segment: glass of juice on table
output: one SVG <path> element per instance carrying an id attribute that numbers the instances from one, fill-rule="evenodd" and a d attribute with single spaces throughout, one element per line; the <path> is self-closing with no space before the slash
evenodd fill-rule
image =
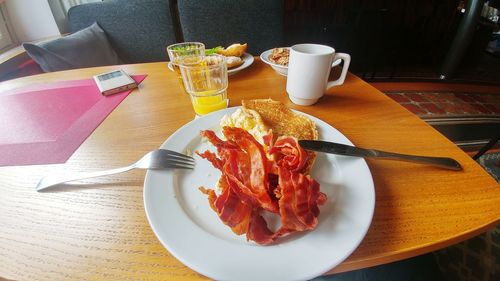
<path id="1" fill-rule="evenodd" d="M 197 116 L 201 116 L 214 111 L 227 108 L 228 104 L 227 88 L 228 84 L 227 66 L 225 57 L 220 55 L 208 55 L 203 58 L 202 62 L 195 64 L 183 64 L 179 65 L 185 89 L 190 96 L 194 110 Z"/>
<path id="2" fill-rule="evenodd" d="M 182 43 L 175 44 L 167 46 L 167 51 L 170 61 L 171 66 L 176 73 L 178 77 L 181 87 L 185 88 L 182 81 L 182 77 L 180 72 L 179 65 L 191 65 L 200 63 L 203 58 L 205 54 L 205 44 L 198 42 L 184 42 Z"/>

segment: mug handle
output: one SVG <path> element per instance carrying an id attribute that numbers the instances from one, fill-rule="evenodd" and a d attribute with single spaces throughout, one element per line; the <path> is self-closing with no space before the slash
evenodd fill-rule
<path id="1" fill-rule="evenodd" d="M 334 86 L 341 85 L 343 84 L 347 74 L 350 63 L 351 58 L 349 54 L 345 53 L 335 53 L 333 60 L 333 62 L 337 61 L 338 59 L 342 59 L 344 62 L 341 74 L 338 80 L 328 82 L 327 86 L 327 90 L 328 89 Z M 332 62 L 332 66 L 333 68 L 333 64 Z"/>

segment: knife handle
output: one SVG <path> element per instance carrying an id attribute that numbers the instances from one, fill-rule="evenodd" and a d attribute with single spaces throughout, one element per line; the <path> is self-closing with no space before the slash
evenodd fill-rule
<path id="1" fill-rule="evenodd" d="M 427 164 L 443 168 L 454 170 L 462 170 L 462 167 L 459 162 L 451 158 L 443 157 L 439 157 L 421 156 L 402 154 L 390 152 L 381 151 L 372 149 L 369 157 L 374 157 L 383 159 L 398 160 L 402 161 L 418 163 Z"/>

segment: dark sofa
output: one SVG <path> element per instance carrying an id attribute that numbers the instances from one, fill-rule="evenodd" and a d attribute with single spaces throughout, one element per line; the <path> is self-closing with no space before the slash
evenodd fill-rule
<path id="1" fill-rule="evenodd" d="M 84 29 L 96 22 L 106 33 L 108 39 L 122 61 L 126 63 L 132 63 L 149 62 L 166 60 L 165 45 L 176 43 L 174 23 L 169 0 L 116 0 L 110 1 L 91 3 L 75 6 L 69 9 L 68 14 L 68 20 L 71 33 Z"/>
<path id="2" fill-rule="evenodd" d="M 72 33 L 83 29 L 97 22 L 106 33 L 111 44 L 123 62 L 130 63 L 161 61 L 168 60 L 165 47 L 176 42 L 189 41 L 197 41 L 205 43 L 207 48 L 215 47 L 219 45 L 227 46 L 233 43 L 248 43 L 250 53 L 257 55 L 267 49 L 281 45 L 283 41 L 283 15 L 284 5 L 282 0 L 251 0 L 243 1 L 221 0 L 188 1 L 178 0 L 113 0 L 102 2 L 85 4 L 72 7 L 68 13 L 69 26 Z"/>

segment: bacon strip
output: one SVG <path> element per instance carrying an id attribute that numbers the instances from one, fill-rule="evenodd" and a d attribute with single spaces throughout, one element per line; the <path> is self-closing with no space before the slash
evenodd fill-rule
<path id="1" fill-rule="evenodd" d="M 246 233 L 247 239 L 265 245 L 272 243 L 282 236 L 297 231 L 313 230 L 318 225 L 319 205 L 326 203 L 326 195 L 319 191 L 319 184 L 308 175 L 300 173 L 307 161 L 307 153 L 298 144 L 296 139 L 289 137 L 280 137 L 269 151 L 278 156 L 278 163 L 268 159 L 262 145 L 258 142 L 245 130 L 238 128 L 223 127 L 223 133 L 228 141 L 221 140 L 211 131 L 202 131 L 202 136 L 206 137 L 217 149 L 217 154 L 207 151 L 197 154 L 209 161 L 223 173 L 218 183 L 221 190 L 219 197 L 212 189 L 199 188 L 208 196 L 209 204 L 223 222 L 231 228 L 233 232 L 239 235 Z M 267 211 L 278 213 L 281 218 L 281 227 L 275 232 L 271 231 L 261 213 Z"/>
<path id="2" fill-rule="evenodd" d="M 269 154 L 275 154 L 277 158 L 277 165 L 288 169 L 294 172 L 299 172 L 303 170 L 306 165 L 307 161 L 309 157 L 307 152 L 298 144 L 298 140 L 293 137 L 284 136 L 278 138 L 273 147 L 270 147 Z"/>
<path id="3" fill-rule="evenodd" d="M 263 136 L 263 141 L 266 146 L 271 147 L 273 146 L 273 136 L 274 138 L 272 131 L 273 130 L 269 130 L 267 134 Z"/>
<path id="4" fill-rule="evenodd" d="M 265 220 L 256 210 L 252 214 L 247 235 L 247 239 L 254 241 L 262 245 L 266 245 L 271 243 L 275 241 L 278 237 L 278 235 L 270 230 L 269 229 Z"/>
<path id="5" fill-rule="evenodd" d="M 223 167 L 223 162 L 222 160 L 218 158 L 216 154 L 212 152 L 207 150 L 202 153 L 198 152 L 196 152 L 199 156 L 210 161 L 213 166 L 218 169 L 222 171 Z"/>
<path id="6" fill-rule="evenodd" d="M 279 201 L 280 213 L 282 220 L 282 227 L 290 230 L 299 231 L 310 230 L 315 228 L 318 222 L 319 211 L 318 204 L 318 199 L 322 193 L 319 190 L 319 184 L 313 179 L 310 176 L 291 172 L 284 168 L 279 168 L 279 175 L 281 191 L 282 196 Z M 319 202 L 324 203 L 324 201 Z"/>
<path id="7" fill-rule="evenodd" d="M 292 172 L 285 168 L 279 167 L 279 184 L 281 195 L 279 201 L 279 207 L 281 219 L 281 227 L 276 232 L 272 232 L 267 226 L 266 222 L 262 216 L 254 211 L 251 218 L 247 236 L 248 239 L 264 245 L 270 244 L 280 237 L 293 232 L 311 230 L 317 226 L 318 222 L 319 210 L 318 205 L 324 204 L 326 198 L 326 194 L 319 192 L 319 184 L 313 179 L 310 176 Z"/>
<path id="8" fill-rule="evenodd" d="M 237 145 L 228 141 L 224 141 L 222 140 L 218 137 L 216 135 L 213 131 L 209 130 L 203 130 L 205 131 L 201 131 L 200 136 L 204 137 L 210 141 L 218 150 L 221 149 L 238 149 Z"/>
<path id="9" fill-rule="evenodd" d="M 223 222 L 230 227 L 234 233 L 238 235 L 245 234 L 248 230 L 250 219 L 252 212 L 252 207 L 242 202 L 236 194 L 229 188 L 227 188 L 228 183 L 226 178 L 222 177 L 219 183 L 222 188 L 222 192 L 219 197 L 215 194 L 214 190 L 201 188 L 200 189 L 203 193 L 207 194 L 210 206 L 218 215 Z"/>
<path id="10" fill-rule="evenodd" d="M 278 212 L 278 208 L 276 202 L 273 202 L 268 191 L 268 160 L 261 144 L 249 133 L 243 129 L 234 127 L 223 127 L 223 133 L 227 139 L 236 144 L 248 155 L 250 162 L 249 186 L 239 185 L 242 191 L 250 196 L 254 196 L 259 202 L 261 207 L 272 212 Z M 233 176 L 237 178 L 237 176 L 233 174 Z"/>

